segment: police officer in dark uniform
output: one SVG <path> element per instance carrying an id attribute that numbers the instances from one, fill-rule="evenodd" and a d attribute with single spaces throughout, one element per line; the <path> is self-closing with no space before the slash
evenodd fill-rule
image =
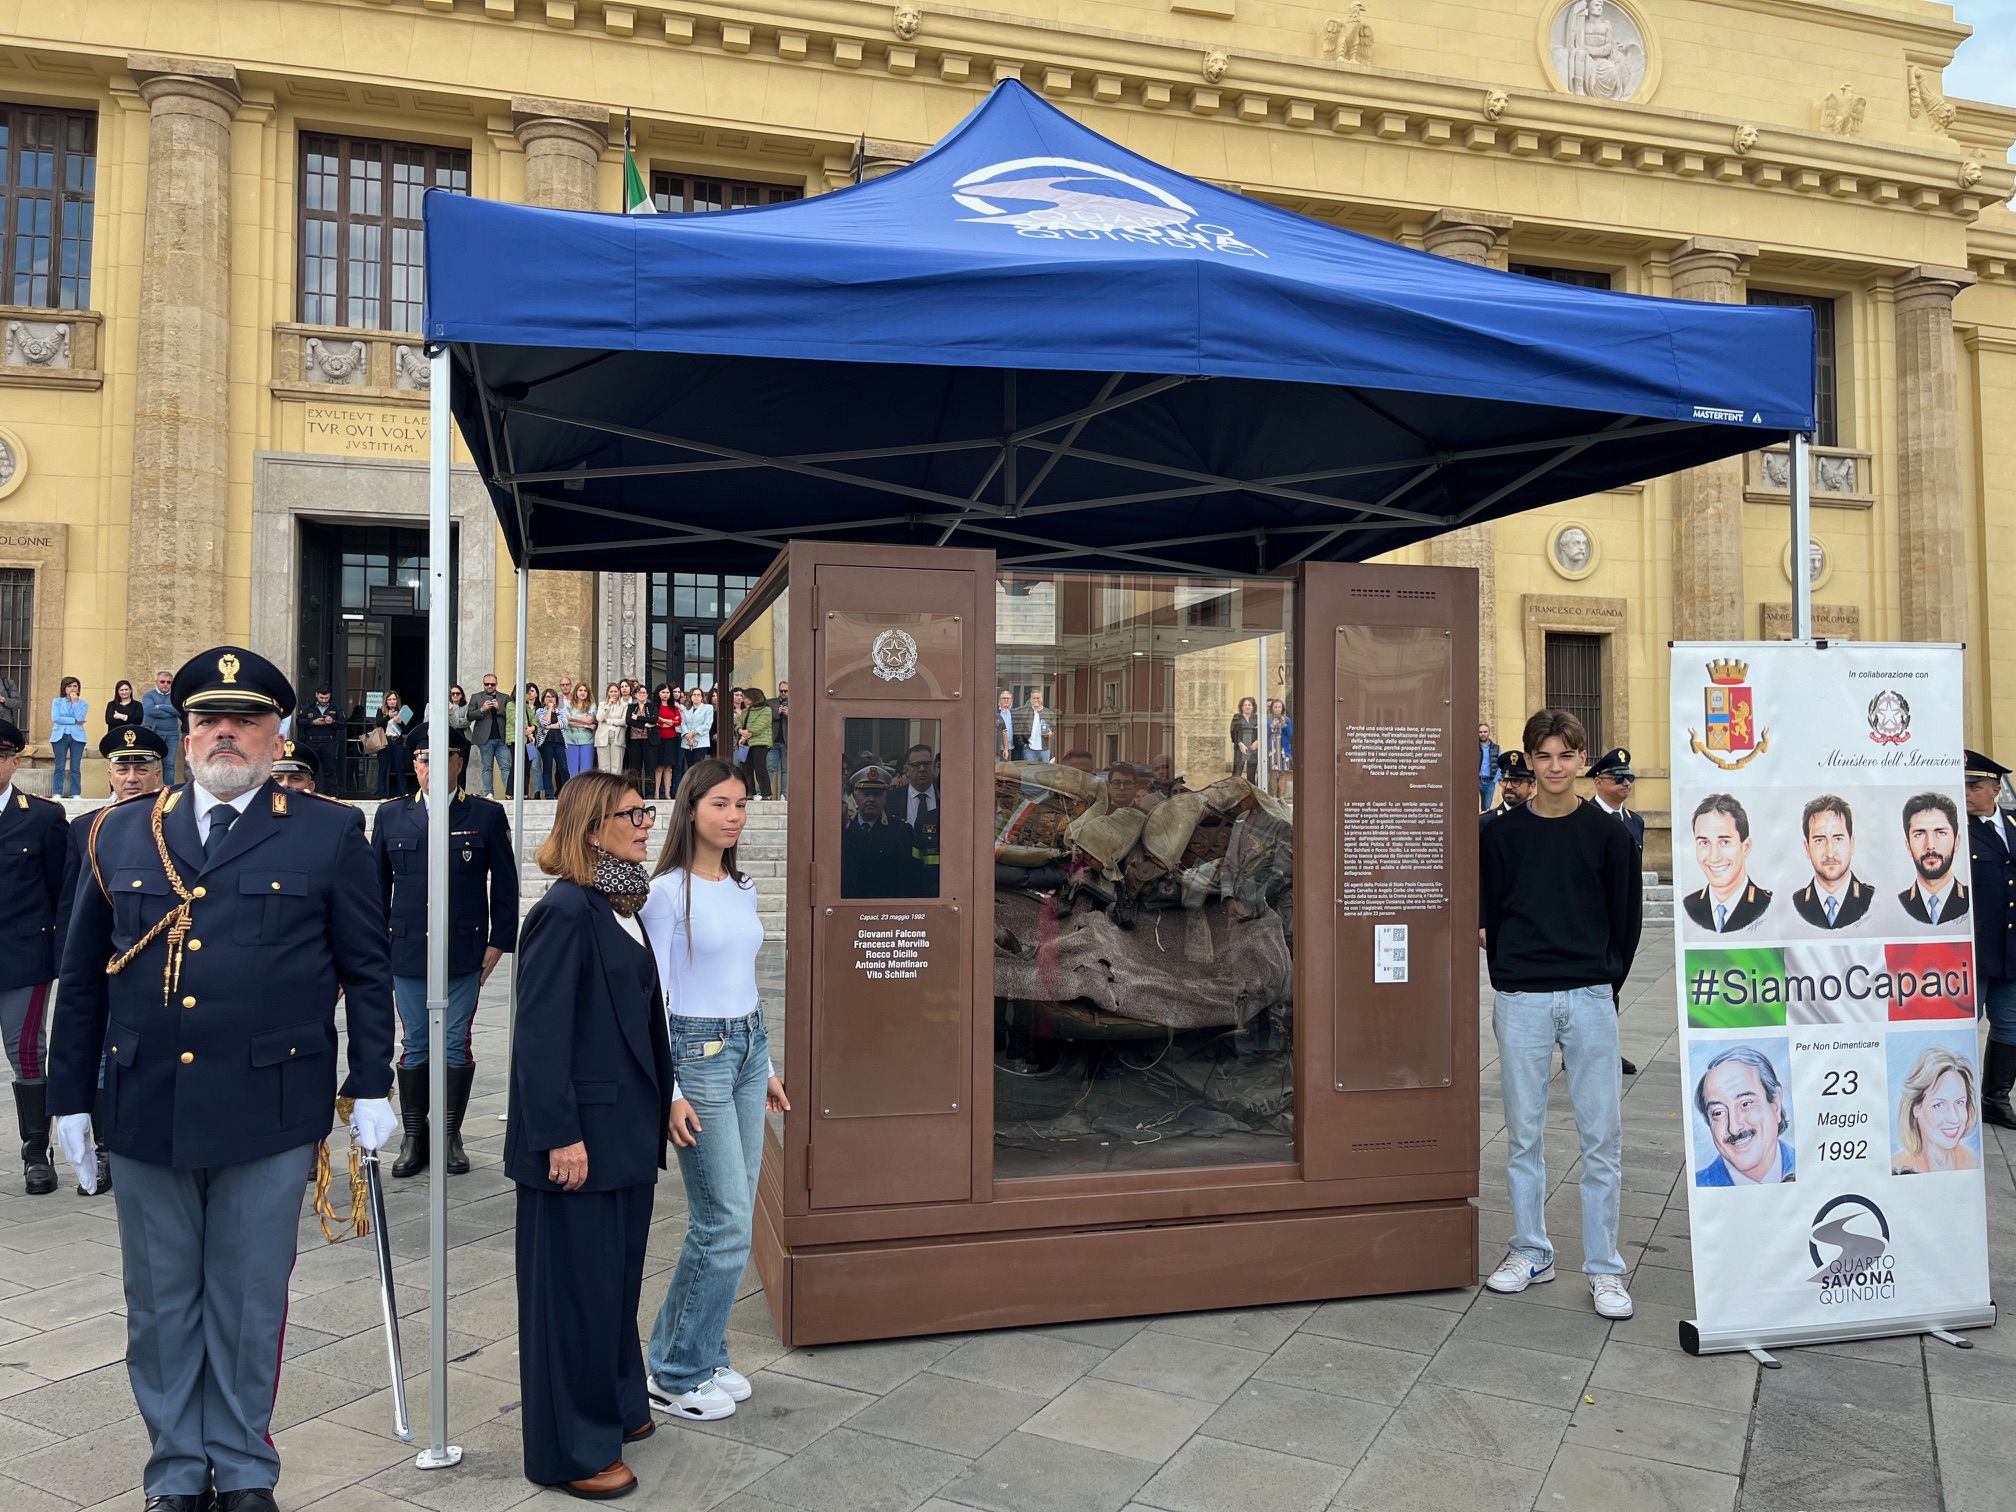
<path id="1" fill-rule="evenodd" d="M 68 839 L 68 822 L 62 805 L 24 791 L 14 783 L 27 742 L 23 732 L 10 721 L 0 718 L 0 896 L 6 899 L 5 947 L 0 949 L 0 1028 L 10 1066 L 27 1193 L 40 1196 L 54 1191 L 58 1181 L 51 1161 L 43 1056 L 44 1026 L 51 986 L 57 974 L 56 933 Z"/>
<path id="2" fill-rule="evenodd" d="M 900 782 L 885 798 L 885 807 L 894 809 L 894 816 L 907 822 L 913 831 L 914 895 L 933 898 L 939 897 L 941 825 L 936 757 L 930 745 L 920 743 L 908 749 Z"/>
<path id="3" fill-rule="evenodd" d="M 61 1008 L 51 1036 L 49 1099 L 57 1140 L 88 1191 L 97 1181 L 90 1113 L 105 1058 L 106 1145 L 120 1158 L 116 1195 L 126 1287 L 129 1378 L 152 1445 L 142 1484 L 152 1511 L 272 1512 L 280 1461 L 269 1435 L 299 1215 L 315 1149 L 329 1132 L 338 1084 L 337 994 L 342 993 L 349 1070 L 340 1092 L 357 1100 L 349 1122 L 358 1145 L 375 1150 L 398 1127 L 389 1105 L 393 1011 L 385 915 L 368 847 L 352 809 L 288 792 L 269 781 L 294 693 L 274 666 L 247 649 L 221 645 L 190 660 L 173 679 L 172 701 L 184 724 L 190 782 L 110 808 L 90 841 L 64 951 Z"/>
<path id="4" fill-rule="evenodd" d="M 841 896 L 848 898 L 910 897 L 916 895 L 915 837 L 908 823 L 885 812 L 891 781 L 888 769 L 872 763 L 857 770 L 849 784 L 856 810 L 843 829 L 841 848 Z"/>
<path id="5" fill-rule="evenodd" d="M 1982 1119 L 2005 1128 L 2016 1128 L 2016 1108 L 2012 1108 L 2011 1091 L 2016 1084 L 2016 820 L 1999 806 L 2003 780 L 2011 768 L 1970 749 L 1964 755 L 1969 840 L 1972 867 L 1976 970 L 1989 1031 L 1986 1062 L 1982 1077 Z"/>
<path id="6" fill-rule="evenodd" d="M 465 1174 L 470 1167 L 460 1138 L 474 1075 L 470 1033 L 480 989 L 504 953 L 514 950 L 518 924 L 518 871 L 507 818 L 501 804 L 459 792 L 469 748 L 465 734 L 446 729 L 453 796 L 450 809 L 450 926 L 446 1069 L 448 1145 L 445 1163 L 449 1174 Z M 432 726 L 420 724 L 406 735 L 419 791 L 414 797 L 383 802 L 377 812 L 373 840 L 381 889 L 388 907 L 393 978 L 405 1045 L 396 1070 L 404 1138 L 392 1175 L 405 1178 L 425 1169 L 429 1158 L 428 1020 L 426 1011 L 428 914 L 426 863 L 429 834 L 427 786 Z"/>
<path id="7" fill-rule="evenodd" d="M 340 773 L 344 734 L 344 720 L 340 708 L 334 704 L 329 689 L 321 688 L 296 714 L 293 726 L 298 751 L 317 766 L 317 771 L 330 773 L 332 788 L 341 788 L 336 775 Z"/>
<path id="8" fill-rule="evenodd" d="M 100 754 L 106 759 L 113 804 L 159 791 L 168 747 L 160 735 L 144 726 L 122 725 L 109 730 L 99 743 Z M 58 907 L 55 946 L 58 962 L 62 959 L 78 880 L 85 870 L 89 837 L 103 810 L 70 826 L 63 883 Z M 98 1138 L 97 1155 L 99 1169 L 98 1192 L 110 1191 L 112 1184 L 109 1157 L 101 1141 L 106 1125 L 101 1067 L 99 1094 L 93 1104 L 93 1125 Z M 77 1194 L 90 1195 L 80 1183 Z"/>
<path id="9" fill-rule="evenodd" d="M 1522 751 L 1501 751 L 1493 765 L 1498 775 L 1500 802 L 1480 814 L 1480 833 L 1485 825 L 1530 800 L 1535 787 L 1535 777 Z"/>
<path id="10" fill-rule="evenodd" d="M 1588 769 L 1588 775 L 1592 780 L 1595 801 L 1606 812 L 1617 816 L 1631 833 L 1641 857 L 1644 848 L 1645 824 L 1644 817 L 1627 807 L 1636 780 L 1630 751 L 1621 747 L 1602 753 Z"/>
<path id="11" fill-rule="evenodd" d="M 322 763 L 312 745 L 290 739 L 284 742 L 282 754 L 274 763 L 273 780 L 288 791 L 309 794 L 317 794 L 322 770 Z M 360 809 L 358 822 L 362 823 L 362 814 Z"/>

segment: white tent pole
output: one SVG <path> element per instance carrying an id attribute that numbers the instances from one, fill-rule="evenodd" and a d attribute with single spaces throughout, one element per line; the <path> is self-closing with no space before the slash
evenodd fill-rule
<path id="1" fill-rule="evenodd" d="M 1810 435 L 1795 431 L 1789 435 L 1791 553 L 1790 574 L 1792 582 L 1793 637 L 1796 641 L 1813 639 L 1812 585 L 1810 565 L 1811 535 Z"/>
<path id="2" fill-rule="evenodd" d="M 428 1023 L 430 1334 L 430 1445 L 415 1458 L 419 1469 L 445 1468 L 460 1462 L 461 1448 L 447 1444 L 447 1238 L 446 1234 L 447 1024 L 449 921 L 449 858 L 452 794 L 447 722 L 451 679 L 450 652 L 454 608 L 449 575 L 451 552 L 451 364 L 445 345 L 431 356 L 429 479 L 429 661 L 427 718 L 441 722 L 429 735 L 431 760 L 427 788 L 428 817 L 426 1010 Z"/>

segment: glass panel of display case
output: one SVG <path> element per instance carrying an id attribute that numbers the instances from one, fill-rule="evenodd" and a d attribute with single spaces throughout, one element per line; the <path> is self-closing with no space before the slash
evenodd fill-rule
<path id="1" fill-rule="evenodd" d="M 843 721 L 840 863 L 841 897 L 848 899 L 935 899 L 940 896 L 939 851 L 941 824 L 939 811 L 940 721 L 852 717 Z"/>
<path id="2" fill-rule="evenodd" d="M 1009 572 L 996 581 L 995 808 L 995 1174 L 998 1180 L 1293 1160 L 1293 583 L 1154 575 Z"/>

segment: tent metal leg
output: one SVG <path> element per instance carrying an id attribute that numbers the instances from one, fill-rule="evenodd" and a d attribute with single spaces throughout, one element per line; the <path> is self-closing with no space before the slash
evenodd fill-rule
<path id="1" fill-rule="evenodd" d="M 1810 568 L 1811 524 L 1810 435 L 1794 431 L 1789 435 L 1791 516 L 1791 568 L 1793 620 L 1793 640 L 1813 639 L 1812 585 Z"/>
<path id="2" fill-rule="evenodd" d="M 429 839 L 427 858 L 428 934 L 426 983 L 430 1141 L 429 1196 L 430 1317 L 430 1445 L 415 1458 L 421 1469 L 450 1467 L 461 1460 L 461 1448 L 447 1444 L 447 1254 L 446 1223 L 448 946 L 449 942 L 449 849 L 451 841 L 452 762 L 444 758 L 431 761 L 427 784 Z M 445 750 L 445 718 L 451 682 L 450 652 L 453 606 L 449 569 L 452 552 L 450 506 L 452 420 L 450 406 L 451 365 L 445 346 L 431 357 L 429 481 L 429 664 L 427 708 L 442 712 L 443 726 L 432 738 Z"/>
<path id="3" fill-rule="evenodd" d="M 527 712 L 522 705 L 527 681 L 527 641 L 529 601 L 529 568 L 521 566 L 516 569 L 516 618 L 513 695 L 514 706 L 518 711 L 514 717 L 521 728 L 512 732 L 511 752 L 512 834 L 514 852 L 522 873 L 525 856 L 525 797 L 528 766 L 522 728 Z M 510 1048 L 515 1039 L 515 1024 L 518 1002 L 518 976 L 514 964 L 510 980 L 507 1005 L 507 1069 L 510 1061 Z M 508 1119 L 508 1097 L 506 1112 L 499 1114 L 499 1122 Z"/>

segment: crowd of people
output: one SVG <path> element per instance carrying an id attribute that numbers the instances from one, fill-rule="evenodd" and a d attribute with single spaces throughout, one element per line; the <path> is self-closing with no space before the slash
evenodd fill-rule
<path id="1" fill-rule="evenodd" d="M 471 1027 L 481 985 L 511 952 L 520 976 L 504 1169 L 516 1187 L 523 1461 L 530 1479 L 593 1499 L 634 1487 L 623 1449 L 652 1433 L 653 1413 L 691 1422 L 728 1417 L 756 1390 L 728 1356 L 727 1321 L 748 1258 L 766 1112 L 786 1112 L 755 979 L 765 929 L 735 845 L 784 731 L 761 689 L 730 690 L 717 731 L 707 696 L 611 686 L 598 706 L 578 686 L 539 697 L 537 733 L 560 729 L 566 770 L 540 867 L 558 880 L 519 925 L 518 871 L 506 809 L 461 790 L 477 735 L 514 727 L 492 677 L 467 713 L 416 720 L 391 696 L 374 720 L 420 788 L 365 813 L 316 789 L 321 762 L 303 740 L 327 697 L 300 705 L 280 670 L 245 647 L 216 646 L 164 679 L 177 726 L 172 742 L 131 717 L 112 721 L 98 740 L 114 800 L 84 823 L 14 785 L 28 737 L 0 714 L 0 883 L 16 901 L 21 949 L 0 953 L 0 1004 L 30 1196 L 56 1191 L 55 1152 L 74 1170 L 80 1197 L 113 1194 L 128 1288 L 126 1368 L 151 1446 L 143 1481 L 150 1512 L 273 1512 L 282 1451 L 270 1434 L 299 1214 L 336 1104 L 358 1148 L 374 1155 L 404 1130 L 392 1176 L 427 1170 L 436 1129 L 450 1178 L 471 1168 L 460 1138 L 474 1074 Z M 427 777 L 439 765 L 451 786 L 448 997 L 443 1118 L 429 1129 Z M 675 1149 L 689 1214 L 682 1252 L 646 1340 L 636 1323 L 656 1182 Z M 644 771 L 670 801 L 670 832 L 654 873 L 643 866 L 660 809 L 648 800 Z M 164 784 L 175 752 L 186 756 L 187 783 Z M 639 763 L 624 761 L 631 728 L 645 732 Z M 67 740 L 86 713 L 65 709 Z M 595 737 L 620 721 L 625 741 Z"/>
<path id="2" fill-rule="evenodd" d="M 757 687 L 727 689 L 728 707 L 720 708 L 721 690 L 623 679 L 607 685 L 598 701 L 588 681 L 564 676 L 550 689 L 529 681 L 517 699 L 487 672 L 473 700 L 458 682 L 439 721 L 431 707 L 418 714 L 397 689 L 345 712 L 323 685 L 284 721 L 281 734 L 316 754 L 323 791 L 333 796 L 405 797 L 416 791 L 411 735 L 415 722 L 443 725 L 469 741 L 472 790 L 491 797 L 512 795 L 515 748 L 524 743 L 529 797 L 554 799 L 568 779 L 590 770 L 625 773 L 655 798 L 669 799 L 689 765 L 716 755 L 731 761 L 755 801 L 788 796 L 789 684 L 781 682 L 774 696 Z M 163 781 L 173 785 L 182 730 L 170 698 L 171 673 L 163 669 L 138 699 L 131 681 L 120 679 L 97 721 L 103 734 L 138 727 L 152 731 L 165 745 Z M 95 718 L 77 677 L 65 677 L 50 704 L 48 732 L 55 798 L 83 797 L 82 765 Z M 32 728 L 13 680 L 0 677 L 0 717 L 26 732 Z M 363 791 L 348 794 L 344 758 L 353 748 L 365 761 Z"/>

